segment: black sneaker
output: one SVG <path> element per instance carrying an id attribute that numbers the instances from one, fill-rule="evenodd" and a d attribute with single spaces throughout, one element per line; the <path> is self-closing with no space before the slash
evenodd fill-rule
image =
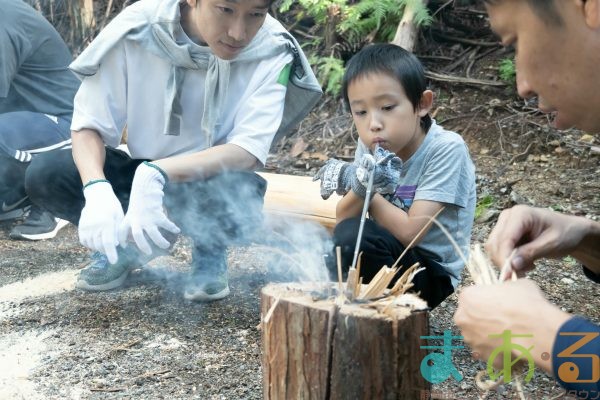
<path id="1" fill-rule="evenodd" d="M 48 212 L 44 211 L 38 207 L 32 205 L 30 212 L 26 217 L 22 224 L 15 226 L 11 231 L 9 235 L 10 239 L 25 240 L 38 240 L 54 238 L 60 229 L 61 229 L 69 223 L 68 221 L 56 218 Z"/>
<path id="2" fill-rule="evenodd" d="M 13 201 L 2 201 L 0 204 L 0 221 L 5 221 L 23 217 L 30 208 L 31 204 L 28 197 L 26 196 L 19 199 L 13 199 Z"/>

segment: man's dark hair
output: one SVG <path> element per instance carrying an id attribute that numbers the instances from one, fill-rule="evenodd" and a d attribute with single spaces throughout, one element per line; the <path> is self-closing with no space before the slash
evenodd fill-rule
<path id="1" fill-rule="evenodd" d="M 424 68 L 415 55 L 396 45 L 379 43 L 367 46 L 351 58 L 346 67 L 342 82 L 342 95 L 348 109 L 350 109 L 348 94 L 348 88 L 351 83 L 360 78 L 373 74 L 386 74 L 397 80 L 402 86 L 407 97 L 413 106 L 414 110 L 418 110 L 423 93 L 427 89 Z M 431 117 L 427 115 L 421 118 L 421 126 L 427 133 L 432 123 Z"/>
<path id="2" fill-rule="evenodd" d="M 563 21 L 557 9 L 555 0 L 524 0 L 529 4 L 532 9 L 538 13 L 543 20 L 549 23 L 556 25 L 561 25 Z M 493 5 L 501 2 L 505 0 L 483 0 L 483 3 L 487 3 Z"/>

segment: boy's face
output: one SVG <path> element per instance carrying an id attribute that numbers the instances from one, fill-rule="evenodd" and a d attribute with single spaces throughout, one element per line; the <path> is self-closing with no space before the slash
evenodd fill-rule
<path id="1" fill-rule="evenodd" d="M 234 59 L 251 41 L 264 23 L 270 4 L 269 0 L 186 0 L 190 8 L 186 33 L 196 38 L 210 47 L 214 54 L 220 58 L 226 60 Z"/>
<path id="2" fill-rule="evenodd" d="M 525 98 L 538 96 L 539 108 L 545 112 L 553 114 L 555 128 L 564 129 L 576 126 L 587 131 L 600 132 L 600 42 L 600 0 L 555 0 L 554 4 L 563 21 L 561 25 L 546 20 L 524 0 L 503 0 L 486 6 L 492 28 L 500 37 L 504 45 L 514 45 L 516 53 L 517 84 L 519 95 Z"/>
<path id="3" fill-rule="evenodd" d="M 420 126 L 420 118 L 428 113 L 431 107 L 432 91 L 425 91 L 423 95 L 424 100 L 420 108 L 415 111 L 413 105 L 407 97 L 401 83 L 395 78 L 388 74 L 382 73 L 372 73 L 357 78 L 348 85 L 348 98 L 354 122 L 361 140 L 373 151 L 376 144 L 396 154 L 405 161 L 416 151 L 423 140 L 424 133 Z"/>

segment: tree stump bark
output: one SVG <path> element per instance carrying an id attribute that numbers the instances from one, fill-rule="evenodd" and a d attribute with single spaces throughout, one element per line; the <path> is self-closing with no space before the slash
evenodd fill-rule
<path id="1" fill-rule="evenodd" d="M 334 297 L 314 301 L 313 296 L 325 293 L 313 284 L 271 284 L 261 290 L 262 359 L 264 399 L 285 399 L 418 399 L 430 386 L 420 373 L 420 365 L 427 352 L 421 348 L 421 337 L 428 334 L 428 315 L 424 302 L 412 295 L 405 295 L 416 299 L 417 307 L 396 305 L 385 314 L 359 303 L 337 305 Z"/>

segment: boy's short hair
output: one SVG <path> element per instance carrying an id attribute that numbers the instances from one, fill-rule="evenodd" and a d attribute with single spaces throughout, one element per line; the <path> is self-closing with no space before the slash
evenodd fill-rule
<path id="1" fill-rule="evenodd" d="M 416 56 L 397 45 L 385 43 L 367 45 L 351 58 L 347 65 L 342 82 L 342 95 L 347 108 L 350 109 L 348 94 L 348 87 L 355 80 L 371 74 L 386 74 L 397 80 L 402 86 L 407 97 L 416 111 L 419 107 L 423 93 L 427 88 L 424 68 Z M 432 123 L 431 117 L 427 115 L 421 118 L 421 125 L 425 131 L 428 131 Z"/>
<path id="2" fill-rule="evenodd" d="M 525 0 L 530 6 L 533 10 L 538 12 L 541 18 L 545 21 L 555 25 L 561 26 L 563 21 L 557 9 L 555 0 Z M 492 5 L 500 3 L 505 0 L 480 0 L 484 3 Z"/>

